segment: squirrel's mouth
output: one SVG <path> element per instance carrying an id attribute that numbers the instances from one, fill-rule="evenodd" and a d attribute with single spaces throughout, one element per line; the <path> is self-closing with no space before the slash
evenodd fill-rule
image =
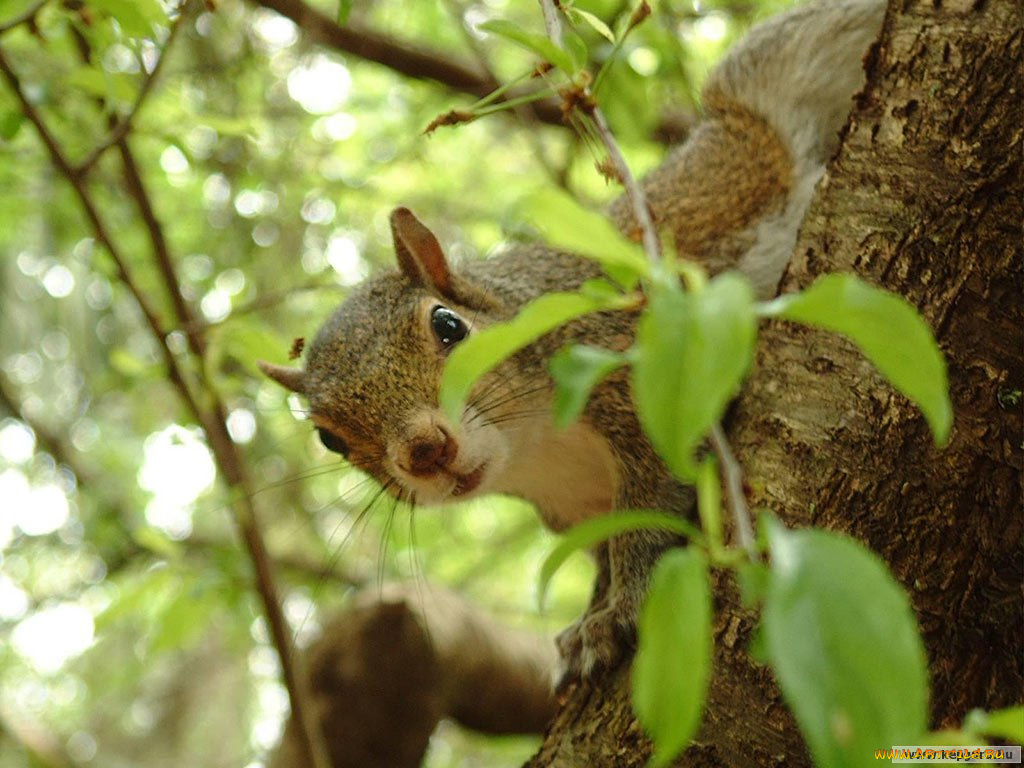
<path id="1" fill-rule="evenodd" d="M 479 467 L 468 474 L 463 476 L 455 475 L 456 484 L 451 493 L 455 497 L 461 496 L 469 493 L 476 489 L 480 484 L 483 478 L 486 467 L 486 463 L 479 466 Z"/>

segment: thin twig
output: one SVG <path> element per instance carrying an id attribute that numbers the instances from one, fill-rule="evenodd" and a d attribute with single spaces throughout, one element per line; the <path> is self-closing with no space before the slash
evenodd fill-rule
<path id="1" fill-rule="evenodd" d="M 133 103 L 128 112 L 116 122 L 107 138 L 89 154 L 90 155 L 77 166 L 77 172 L 84 175 L 90 170 L 107 150 L 121 142 L 128 134 L 147 97 L 151 92 L 170 49 L 185 19 L 188 0 L 184 1 L 178 9 L 178 14 L 169 28 L 168 36 L 153 68 L 144 79 Z"/>
<path id="2" fill-rule="evenodd" d="M 165 343 L 166 333 L 158 314 L 128 269 L 126 260 L 112 238 L 83 180 L 74 171 L 53 135 L 46 126 L 35 107 L 28 99 L 18 77 L 11 67 L 1 47 L 0 50 L 0 70 L 21 106 L 23 114 L 33 124 L 53 163 L 61 174 L 66 177 L 76 192 L 97 241 L 106 248 L 115 264 L 119 279 L 123 282 L 135 299 L 162 352 L 171 379 L 181 394 L 189 411 L 196 421 L 202 423 L 202 414 L 197 402 L 187 384 L 183 371 L 174 355 Z"/>
<path id="3" fill-rule="evenodd" d="M 634 215 L 641 231 L 644 250 L 652 266 L 657 266 L 661 260 L 660 242 L 650 212 L 643 189 L 632 174 L 600 108 L 595 105 L 592 111 L 592 115 L 596 131 L 607 151 L 610 159 L 624 187 Z"/>
<path id="4" fill-rule="evenodd" d="M 311 42 L 322 44 L 380 65 L 409 78 L 431 80 L 453 90 L 481 98 L 493 91 L 499 84 L 469 64 L 447 57 L 436 51 L 425 50 L 359 25 L 356 21 L 350 20 L 343 26 L 301 0 L 251 0 L 255 4 L 274 10 L 294 22 Z M 538 120 L 547 124 L 563 126 L 560 107 L 553 99 L 534 102 L 531 107 Z"/>
<path id="5" fill-rule="evenodd" d="M 527 108 L 537 100 L 531 95 L 526 96 L 527 101 L 519 101 L 524 97 L 506 96 L 506 90 L 511 90 L 516 81 L 507 85 L 501 85 L 474 105 L 474 112 L 481 116 L 486 113 L 484 107 L 492 101 L 497 102 L 497 109 L 510 108 L 525 128 L 525 137 L 532 147 L 537 160 L 553 181 L 557 182 L 561 174 L 555 169 L 541 140 L 539 132 L 533 129 L 537 121 L 537 113 Z M 486 47 L 482 43 L 469 29 L 464 18 L 465 4 L 457 0 L 445 0 L 450 15 L 456 19 L 463 38 L 487 78 L 496 83 L 501 82 L 494 73 Z"/>
<path id="6" fill-rule="evenodd" d="M 594 131 L 605 148 L 617 176 L 624 187 L 636 221 L 641 231 L 644 250 L 652 266 L 657 266 L 661 262 L 660 242 L 650 214 L 645 195 L 642 188 L 633 175 L 604 116 L 587 84 L 576 84 L 580 92 L 579 105 L 588 105 L 587 112 L 592 119 Z M 561 29 L 555 0 L 540 0 L 549 36 L 556 45 L 560 45 Z"/>
<path id="7" fill-rule="evenodd" d="M 725 481 L 726 501 L 732 515 L 735 534 L 739 544 L 747 553 L 752 561 L 756 561 L 758 557 L 754 536 L 750 520 L 750 514 L 743 488 L 743 475 L 742 468 L 735 457 L 720 425 L 716 424 L 711 430 L 710 439 L 712 448 L 721 467 Z"/>
<path id="8" fill-rule="evenodd" d="M 610 162 L 623 185 L 636 221 L 640 229 L 645 252 L 652 266 L 657 266 L 661 263 L 660 242 L 647 203 L 643 189 L 632 174 L 604 116 L 588 88 L 583 84 L 580 104 L 589 105 L 588 111 L 592 119 L 594 130 L 608 153 Z M 731 511 L 737 538 L 740 544 L 752 559 L 756 559 L 757 553 L 750 521 L 750 515 L 743 490 L 743 476 L 742 471 L 720 426 L 715 424 L 711 433 L 711 444 L 722 468 L 725 481 L 727 502 Z M 551 18 L 558 22 L 555 0 L 540 0 L 550 36 L 552 28 Z M 558 43 L 553 36 L 552 41 Z"/>
<path id="9" fill-rule="evenodd" d="M 272 638 L 281 662 L 283 675 L 293 712 L 304 736 L 303 742 L 312 768 L 331 768 L 319 723 L 314 722 L 307 680 L 299 671 L 290 631 L 282 609 L 273 576 L 272 565 L 263 541 L 244 463 L 226 428 L 223 407 L 211 386 L 205 394 L 213 398 L 214 404 L 210 412 L 200 408 L 174 354 L 169 347 L 163 326 L 141 288 L 133 279 L 93 200 L 84 178 L 76 174 L 53 135 L 25 94 L 19 79 L 0 48 L 0 69 L 22 107 L 23 112 L 36 129 L 54 164 L 74 188 L 92 226 L 96 240 L 107 249 L 115 263 L 119 277 L 129 290 L 142 310 L 167 364 L 170 378 L 197 423 L 203 428 L 223 479 L 237 494 L 233 503 L 234 517 L 256 573 L 256 586 L 263 603 Z"/>

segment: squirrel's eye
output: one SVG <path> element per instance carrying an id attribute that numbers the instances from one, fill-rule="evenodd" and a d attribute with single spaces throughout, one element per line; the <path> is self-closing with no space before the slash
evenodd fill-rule
<path id="1" fill-rule="evenodd" d="M 321 442 L 327 450 L 337 453 L 346 457 L 349 451 L 349 447 L 345 441 L 323 428 L 318 428 L 317 432 Z"/>
<path id="2" fill-rule="evenodd" d="M 438 306 L 433 309 L 431 316 L 431 326 L 442 347 L 446 350 L 466 337 L 469 333 L 469 329 L 461 318 L 454 312 L 442 306 Z"/>

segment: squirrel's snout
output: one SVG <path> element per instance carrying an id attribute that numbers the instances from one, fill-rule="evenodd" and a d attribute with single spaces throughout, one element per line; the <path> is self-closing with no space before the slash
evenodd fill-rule
<path id="1" fill-rule="evenodd" d="M 443 470 L 447 469 L 458 454 L 458 444 L 454 437 L 441 426 L 436 426 L 431 435 L 427 436 L 419 436 L 409 441 L 407 448 L 407 465 L 411 474 L 419 477 L 432 476 Z"/>

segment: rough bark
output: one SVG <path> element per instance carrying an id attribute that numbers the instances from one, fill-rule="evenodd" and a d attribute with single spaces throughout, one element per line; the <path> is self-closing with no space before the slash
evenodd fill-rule
<path id="1" fill-rule="evenodd" d="M 840 153 L 809 212 L 783 290 L 800 289 L 824 272 L 852 271 L 911 300 L 933 328 L 949 362 L 955 423 L 950 446 L 937 450 L 919 413 L 880 378 L 850 343 L 834 336 L 776 322 L 763 329 L 754 374 L 735 408 L 728 433 L 751 482 L 751 506 L 772 508 L 789 526 L 818 526 L 848 533 L 880 553 L 912 598 L 930 658 L 933 726 L 956 726 L 971 707 L 995 708 L 1018 702 L 1024 683 L 1020 636 L 1022 539 L 1021 491 L 1022 409 L 1007 396 L 1024 386 L 1022 254 L 1022 14 L 1015 0 L 907 2 L 892 7 L 881 40 L 868 61 L 868 86 L 857 104 Z M 723 581 L 716 590 L 716 666 L 706 719 L 698 741 L 677 764 L 691 766 L 804 766 L 810 761 L 769 672 L 753 663 L 747 655 L 753 618 L 738 608 L 733 587 Z M 540 751 L 528 766 L 642 766 L 650 749 L 629 712 L 627 670 L 622 669 L 571 690 Z"/>

